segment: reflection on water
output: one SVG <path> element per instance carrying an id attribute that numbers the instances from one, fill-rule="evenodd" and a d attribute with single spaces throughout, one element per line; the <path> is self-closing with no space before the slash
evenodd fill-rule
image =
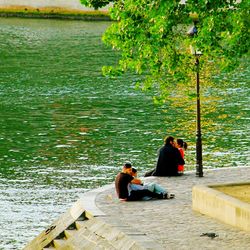
<path id="1" fill-rule="evenodd" d="M 195 164 L 195 100 L 188 100 L 183 106 L 173 105 L 156 106 L 152 104 L 150 93 L 142 93 L 135 90 L 134 85 L 137 80 L 134 76 L 129 75 L 115 79 L 107 79 L 101 75 L 101 66 L 112 65 L 117 59 L 117 55 L 101 43 L 101 34 L 109 24 L 105 22 L 95 22 L 19 19 L 8 19 L 0 18 L 1 63 L 0 86 L 1 113 L 0 126 L 0 189 L 0 224 L 4 225 L 0 233 L 0 249 L 19 249 L 53 221 L 63 212 L 85 191 L 113 181 L 115 175 L 124 161 L 130 160 L 142 173 L 156 165 L 157 150 L 162 144 L 163 138 L 167 133 L 185 139 L 189 145 L 186 155 L 187 169 L 193 169 Z M 204 162 L 204 168 L 243 166 L 248 164 L 249 128 L 249 67 L 244 66 L 232 77 L 219 76 L 214 87 L 204 90 L 205 97 L 202 103 L 203 113 L 202 122 Z"/>

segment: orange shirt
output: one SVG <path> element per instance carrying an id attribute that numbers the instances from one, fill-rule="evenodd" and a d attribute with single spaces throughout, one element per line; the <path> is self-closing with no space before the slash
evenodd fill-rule
<path id="1" fill-rule="evenodd" d="M 178 172 L 183 172 L 184 170 L 184 165 L 178 165 Z M 183 148 L 178 148 L 179 151 L 183 159 L 184 159 L 184 152 Z"/>

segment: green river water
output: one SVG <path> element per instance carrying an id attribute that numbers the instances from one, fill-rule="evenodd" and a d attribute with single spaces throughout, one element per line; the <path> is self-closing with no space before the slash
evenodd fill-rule
<path id="1" fill-rule="evenodd" d="M 6 18 L 0 18 L 0 179 L 0 249 L 19 249 L 43 230 L 86 191 L 112 182 L 124 161 L 130 160 L 142 173 L 154 167 L 157 159 L 157 151 L 163 143 L 163 138 L 167 135 L 183 138 L 189 145 L 186 155 L 186 170 L 195 169 L 195 109 L 185 110 L 180 106 L 157 106 L 152 103 L 151 93 L 145 93 L 135 89 L 137 77 L 130 74 L 113 79 L 104 78 L 101 73 L 102 65 L 113 65 L 118 57 L 111 49 L 104 46 L 101 41 L 101 35 L 110 23 L 106 22 L 96 22 Z M 249 160 L 249 60 L 231 76 L 217 76 L 214 87 L 206 90 L 202 108 L 209 109 L 208 113 L 204 112 L 202 123 L 203 143 L 203 161 L 204 169 L 222 167 L 235 167 L 247 165 Z M 217 96 L 210 101 L 209 96 Z"/>

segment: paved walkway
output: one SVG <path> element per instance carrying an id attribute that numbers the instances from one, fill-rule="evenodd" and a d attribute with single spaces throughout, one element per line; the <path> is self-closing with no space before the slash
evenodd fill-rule
<path id="1" fill-rule="evenodd" d="M 250 181 L 250 167 L 242 168 L 228 168 L 204 171 L 204 178 L 196 177 L 194 172 L 189 172 L 180 177 L 148 177 L 144 179 L 147 183 L 153 181 L 159 183 L 171 192 L 175 193 L 176 198 L 171 200 L 158 200 L 131 202 L 120 202 L 116 197 L 113 184 L 101 189 L 95 196 L 95 204 L 97 207 L 97 215 L 100 208 L 100 215 L 105 220 L 111 224 L 126 228 L 128 234 L 128 228 L 139 235 L 143 235 L 157 244 L 149 246 L 149 248 L 158 250 L 160 245 L 162 249 L 177 250 L 185 249 L 200 250 L 206 249 L 235 250 L 245 250 L 250 249 L 250 233 L 232 227 L 207 216 L 197 213 L 192 210 L 192 186 L 199 184 L 211 184 Z M 200 237 L 201 233 L 214 232 L 220 236 L 213 239 L 206 237 Z M 132 237 L 136 238 L 134 232 Z"/>

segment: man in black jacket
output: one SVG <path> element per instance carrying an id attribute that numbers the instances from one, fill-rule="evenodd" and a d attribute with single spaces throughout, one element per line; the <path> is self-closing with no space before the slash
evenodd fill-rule
<path id="1" fill-rule="evenodd" d="M 185 163 L 179 151 L 175 146 L 174 137 L 170 136 L 165 139 L 165 144 L 160 150 L 160 151 L 156 168 L 154 172 L 153 173 L 154 176 L 178 176 L 178 165 L 184 165 Z"/>
<path id="2" fill-rule="evenodd" d="M 157 163 L 156 169 L 145 174 L 147 175 L 144 176 L 151 176 L 149 175 L 158 176 L 178 176 L 178 165 L 184 165 L 185 163 L 179 151 L 175 146 L 175 144 L 174 137 L 170 136 L 164 139 L 165 144 L 160 150 L 160 151 Z"/>

